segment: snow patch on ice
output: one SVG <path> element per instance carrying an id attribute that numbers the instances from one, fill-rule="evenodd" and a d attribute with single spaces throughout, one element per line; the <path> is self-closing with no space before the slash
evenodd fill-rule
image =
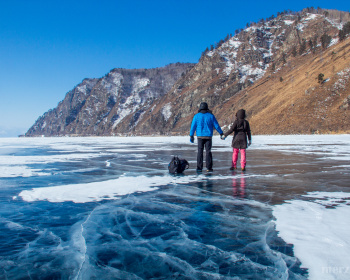
<path id="1" fill-rule="evenodd" d="M 248 149 L 257 149 L 276 150 L 286 152 L 317 155 L 323 158 L 346 161 L 350 159 L 350 135 L 346 134 L 342 135 L 295 135 L 263 136 L 255 136 L 254 144 Z"/>
<path id="2" fill-rule="evenodd" d="M 116 196 L 120 196 L 138 192 L 145 192 L 155 190 L 155 186 L 163 185 L 164 179 L 160 176 L 151 178 L 144 176 L 139 176 L 135 177 L 123 177 L 113 180 L 83 184 L 66 185 L 50 187 L 38 188 L 22 191 L 19 195 L 25 201 L 31 201 L 46 200 L 52 202 L 57 202 L 72 201 L 76 203 L 83 203 L 95 201 L 100 201 L 106 199 L 116 199 Z"/>
<path id="3" fill-rule="evenodd" d="M 19 195 L 24 200 L 29 202 L 45 200 L 52 202 L 57 202 L 72 201 L 76 203 L 84 203 L 97 201 L 117 199 L 121 196 L 134 193 L 147 192 L 156 190 L 161 186 L 165 186 L 171 184 L 184 184 L 196 182 L 207 181 L 208 177 L 204 175 L 196 176 L 197 175 L 190 176 L 176 177 L 168 175 L 169 176 L 154 176 L 150 177 L 146 176 L 137 176 L 133 177 L 127 176 L 123 176 L 116 179 L 105 181 L 87 183 L 38 188 L 34 188 L 31 190 L 24 190 Z M 220 180 L 231 179 L 234 177 L 232 176 L 213 176 L 209 178 L 212 180 Z M 259 175 L 251 175 L 251 177 L 255 177 Z M 241 176 L 237 176 L 238 179 Z"/>
<path id="4" fill-rule="evenodd" d="M 8 178 L 23 177 L 42 176 L 46 176 L 51 174 L 49 173 L 41 171 L 43 170 L 28 168 L 30 167 L 19 165 L 15 165 L 11 166 L 0 165 L 1 172 L 0 173 L 0 178 Z"/>
<path id="5" fill-rule="evenodd" d="M 318 198 L 318 200 L 312 201 L 295 200 L 287 201 L 285 204 L 274 206 L 273 210 L 273 214 L 276 218 L 276 228 L 280 235 L 285 241 L 294 245 L 294 250 L 295 256 L 299 258 L 303 266 L 309 269 L 309 273 L 310 279 L 350 279 L 349 258 L 350 260 L 350 226 L 346 217 L 350 217 L 350 193 L 335 193 L 313 192 L 306 195 L 307 197 Z"/>
<path id="6" fill-rule="evenodd" d="M 29 164 L 43 164 L 59 162 L 68 162 L 79 161 L 85 159 L 102 156 L 105 154 L 99 153 L 73 153 L 69 154 L 60 154 L 45 156 L 46 155 L 38 156 L 10 156 L 6 155 L 4 156 L 0 156 L 0 164 L 1 168 L 8 166 L 17 166 Z"/>

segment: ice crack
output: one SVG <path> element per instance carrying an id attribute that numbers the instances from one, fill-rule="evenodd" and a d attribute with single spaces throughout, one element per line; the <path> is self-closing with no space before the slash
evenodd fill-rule
<path id="1" fill-rule="evenodd" d="M 87 217 L 84 222 L 81 223 L 78 231 L 72 237 L 74 246 L 80 254 L 80 260 L 81 260 L 77 274 L 74 280 L 80 279 L 79 277 L 82 271 L 84 264 L 89 261 L 89 257 L 87 254 L 87 249 L 86 240 L 84 236 L 84 226 L 88 221 L 92 215 L 96 208 L 87 216 Z"/>

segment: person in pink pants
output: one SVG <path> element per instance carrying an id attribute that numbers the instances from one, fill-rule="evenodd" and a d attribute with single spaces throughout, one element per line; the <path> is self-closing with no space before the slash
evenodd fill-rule
<path id="1" fill-rule="evenodd" d="M 237 169 L 238 154 L 241 153 L 241 170 L 244 171 L 246 170 L 246 150 L 249 145 L 251 145 L 251 134 L 249 122 L 245 120 L 246 116 L 244 109 L 239 109 L 236 114 L 236 119 L 230 129 L 224 134 L 224 138 L 234 132 L 234 135 L 232 141 L 233 152 L 232 159 L 232 165 L 230 169 L 231 170 Z"/>
<path id="2" fill-rule="evenodd" d="M 246 162 L 246 149 L 243 149 L 233 148 L 232 161 L 232 165 L 230 169 L 233 170 L 237 168 L 237 164 L 239 152 L 241 152 L 241 167 L 243 171 L 245 170 Z"/>

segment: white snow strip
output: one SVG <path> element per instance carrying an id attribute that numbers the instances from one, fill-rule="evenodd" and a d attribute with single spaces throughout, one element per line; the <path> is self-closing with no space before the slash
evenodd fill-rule
<path id="1" fill-rule="evenodd" d="M 322 193 L 314 192 L 307 195 L 309 197 L 315 197 L 323 200 L 310 201 L 294 200 L 289 201 L 285 204 L 274 206 L 273 210 L 273 214 L 276 218 L 276 228 L 279 233 L 279 236 L 289 243 L 293 244 L 295 256 L 299 258 L 303 266 L 309 269 L 309 279 L 313 280 L 324 279 L 350 279 L 350 224 L 347 218 L 350 216 L 350 193 Z M 325 208 L 332 205 L 334 208 Z"/>
<path id="2" fill-rule="evenodd" d="M 135 149 L 130 149 L 129 145 L 135 145 L 142 144 L 142 146 L 136 149 L 137 152 L 148 151 L 153 151 L 155 146 L 158 149 L 167 149 L 169 144 L 183 144 L 183 149 L 193 149 L 194 146 L 190 144 L 188 136 L 174 136 L 172 137 L 81 137 L 47 138 L 0 138 L 0 171 L 7 177 L 24 177 L 29 176 L 31 172 L 38 173 L 34 175 L 42 175 L 42 171 L 30 169 L 33 167 L 25 166 L 31 164 L 39 164 L 61 162 L 72 162 L 84 160 L 117 153 L 121 153 L 129 151 L 133 153 Z M 257 136 L 253 135 L 253 143 L 248 150 L 274 150 L 291 153 L 309 154 L 313 154 L 323 158 L 343 161 L 345 165 L 350 161 L 350 135 L 346 134 L 342 135 L 291 135 Z M 56 150 L 58 154 L 35 156 L 18 156 L 12 155 L 16 149 L 26 149 L 28 148 L 46 148 L 49 150 Z M 213 136 L 213 151 L 231 151 L 231 136 L 224 141 L 220 140 L 219 136 Z M 344 73 L 338 73 L 339 75 L 348 74 L 348 72 Z M 69 153 L 64 151 L 72 151 Z"/>
<path id="3" fill-rule="evenodd" d="M 105 155 L 101 153 L 73 153 L 71 154 L 62 154 L 46 156 L 0 156 L 0 164 L 1 170 L 6 166 L 14 165 L 37 164 L 44 163 L 65 162 L 70 162 L 79 161 L 84 159 L 93 158 Z"/>
<path id="4" fill-rule="evenodd" d="M 46 176 L 51 174 L 49 173 L 41 171 L 43 170 L 36 169 L 32 169 L 26 166 L 21 166 L 23 165 L 18 166 L 14 165 L 15 166 L 1 166 L 0 164 L 0 178 L 8 178 L 23 177 L 42 176 Z"/>
<path id="5" fill-rule="evenodd" d="M 22 191 L 19 195 L 24 200 L 30 202 L 35 201 L 46 200 L 52 202 L 57 202 L 72 201 L 76 203 L 83 203 L 95 201 L 100 201 L 104 199 L 116 199 L 116 196 L 120 196 L 138 192 L 147 192 L 157 189 L 154 187 L 164 184 L 164 180 L 161 176 L 155 177 L 137 176 L 139 177 L 123 177 L 113 180 L 99 182 L 95 182 L 83 184 L 66 185 L 50 187 L 38 188 Z"/>
<path id="6" fill-rule="evenodd" d="M 157 189 L 161 186 L 165 186 L 171 184 L 183 184 L 204 181 L 208 180 L 207 176 L 203 175 L 195 176 L 197 175 L 190 176 L 176 177 L 168 175 L 169 176 L 154 176 L 150 177 L 144 176 L 129 177 L 127 176 L 112 180 L 79 184 L 66 185 L 49 187 L 38 188 L 22 191 L 19 195 L 24 200 L 29 202 L 45 200 L 52 202 L 57 202 L 72 201 L 76 203 L 82 203 L 105 200 L 118 199 L 118 196 L 121 196 L 135 193 L 152 191 Z M 211 176 L 210 180 L 214 180 L 233 179 L 232 175 L 230 176 Z M 255 177 L 259 175 L 251 175 L 250 177 Z M 247 178 L 246 174 L 244 177 Z"/>
<path id="7" fill-rule="evenodd" d="M 343 135 L 299 135 L 259 136 L 253 136 L 253 144 L 248 148 L 251 149 L 278 150 L 278 151 L 305 154 L 313 154 L 325 158 L 335 160 L 350 161 L 350 134 L 345 134 Z"/>

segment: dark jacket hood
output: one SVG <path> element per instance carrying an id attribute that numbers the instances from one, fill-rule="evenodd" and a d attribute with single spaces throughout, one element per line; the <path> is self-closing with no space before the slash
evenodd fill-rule
<path id="1" fill-rule="evenodd" d="M 246 116 L 245 111 L 244 109 L 241 109 L 237 111 L 236 116 L 238 120 L 244 120 Z"/>

